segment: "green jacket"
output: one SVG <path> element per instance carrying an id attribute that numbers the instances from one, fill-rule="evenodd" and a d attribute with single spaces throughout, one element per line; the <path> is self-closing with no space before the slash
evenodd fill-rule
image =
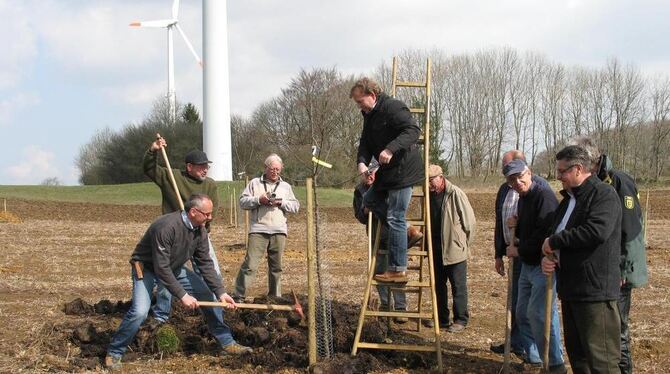
<path id="1" fill-rule="evenodd" d="M 648 281 L 647 263 L 644 236 L 644 222 L 637 188 L 632 178 L 627 174 L 612 167 L 612 163 L 606 155 L 602 155 L 598 171 L 598 177 L 605 182 L 613 186 L 619 196 L 622 208 L 621 253 L 620 267 L 621 271 L 621 276 L 629 286 L 635 288 L 644 286 Z"/>
<path id="2" fill-rule="evenodd" d="M 180 210 L 180 208 L 170 181 L 167 168 L 159 165 L 157 162 L 157 153 L 147 149 L 143 159 L 143 168 L 145 175 L 149 177 L 160 188 L 162 196 L 162 212 L 165 214 Z M 174 176 L 182 201 L 186 201 L 191 194 L 198 193 L 203 193 L 208 195 L 212 201 L 214 210 L 216 212 L 219 202 L 217 187 L 213 179 L 208 177 L 204 182 L 193 178 L 184 171 L 177 169 L 172 169 Z"/>

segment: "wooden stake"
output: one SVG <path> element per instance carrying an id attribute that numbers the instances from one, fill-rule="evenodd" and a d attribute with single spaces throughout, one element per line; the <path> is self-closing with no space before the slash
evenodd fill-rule
<path id="1" fill-rule="evenodd" d="M 549 351 L 551 328 L 552 311 L 553 291 L 553 273 L 551 273 L 546 276 L 546 287 L 545 310 L 544 337 L 543 364 L 544 371 L 547 373 L 549 372 Z"/>
<path id="2" fill-rule="evenodd" d="M 245 218 L 245 248 L 249 247 L 248 246 L 248 240 L 250 221 L 249 223 L 250 217 L 249 210 L 244 210 Z M 245 187 L 249 185 L 249 178 L 247 175 L 245 178 Z"/>
<path id="3" fill-rule="evenodd" d="M 367 232 L 368 240 L 368 271 L 371 272 L 374 270 L 371 268 L 372 260 L 371 262 L 373 248 L 372 245 L 372 227 L 373 225 L 372 212 L 368 212 L 368 223 L 367 228 L 368 228 Z"/>
<path id="4" fill-rule="evenodd" d="M 649 189 L 647 190 L 645 206 L 644 227 L 644 231 L 643 238 L 644 244 L 646 247 L 647 239 L 647 233 L 648 221 L 649 203 L 649 199 L 650 191 Z"/>
<path id="5" fill-rule="evenodd" d="M 229 204 L 229 224 L 232 226 L 234 224 L 233 219 L 233 197 L 234 196 L 230 195 Z"/>
<path id="6" fill-rule="evenodd" d="M 238 226 L 238 200 L 236 196 L 236 192 L 235 188 L 233 188 L 233 192 L 232 199 L 233 197 L 234 216 L 234 225 L 236 229 Z"/>
<path id="7" fill-rule="evenodd" d="M 7 211 L 7 209 L 6 198 L 3 198 L 3 208 L 5 214 Z"/>
<path id="8" fill-rule="evenodd" d="M 314 207 L 312 178 L 307 178 L 306 182 L 307 204 L 307 252 L 308 296 L 308 344 L 309 348 L 308 353 L 310 365 L 316 364 L 317 359 L 316 336 L 316 311 L 315 288 L 315 275 L 316 265 L 314 233 Z"/>

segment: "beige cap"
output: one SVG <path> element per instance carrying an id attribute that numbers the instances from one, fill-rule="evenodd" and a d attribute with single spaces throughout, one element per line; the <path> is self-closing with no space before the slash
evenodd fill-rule
<path id="1" fill-rule="evenodd" d="M 432 164 L 429 167 L 429 178 L 435 177 L 443 174 L 442 168 L 438 165 Z"/>

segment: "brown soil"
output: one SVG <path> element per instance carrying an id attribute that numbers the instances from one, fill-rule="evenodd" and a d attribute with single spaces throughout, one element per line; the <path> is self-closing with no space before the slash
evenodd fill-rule
<path id="1" fill-rule="evenodd" d="M 110 337 L 127 309 L 130 290 L 128 256 L 151 220 L 160 212 L 158 207 L 39 202 L 12 200 L 12 212 L 22 219 L 22 223 L 0 223 L 0 326 L 0 372 L 37 371 L 79 371 L 101 370 L 101 361 Z M 332 289 L 335 356 L 307 369 L 306 322 L 293 323 L 290 313 L 241 311 L 227 312 L 226 319 L 239 342 L 255 347 L 254 354 L 241 358 L 222 357 L 198 314 L 185 311 L 175 304 L 171 321 L 182 340 L 181 351 L 171 355 L 158 353 L 152 329 L 146 324 L 124 358 L 124 371 L 143 372 L 191 372 L 290 373 L 310 371 L 315 373 L 410 372 L 431 372 L 436 365 L 433 354 L 362 350 L 353 359 L 350 353 L 364 287 L 367 257 L 363 227 L 352 219 L 350 209 L 322 209 L 320 226 L 324 274 Z M 492 257 L 493 205 L 494 194 L 467 191 L 478 218 L 478 232 L 469 265 L 469 297 L 471 320 L 466 330 L 459 334 L 441 333 L 445 372 L 469 372 L 496 373 L 501 367 L 503 358 L 488 351 L 489 343 L 502 341 L 504 326 L 505 281 L 494 273 Z M 670 311 L 667 301 L 670 285 L 670 261 L 665 254 L 670 247 L 670 195 L 665 191 L 651 191 L 649 207 L 648 244 L 649 286 L 634 291 L 631 324 L 636 372 L 665 372 L 670 365 L 670 326 L 666 317 Z M 305 309 L 305 215 L 290 217 L 290 233 L 284 257 L 283 289 L 297 291 Z M 228 289 L 244 256 L 244 228 L 218 224 L 213 226 L 212 236 Z M 364 334 L 366 341 L 423 342 L 431 337 L 426 330 L 417 334 L 414 323 L 392 324 L 390 331 L 382 321 L 368 320 Z M 262 295 L 266 290 L 267 272 L 264 262 L 249 295 Z M 515 360 L 515 370 L 527 371 Z M 409 305 L 416 305 L 416 296 L 410 296 Z M 644 191 L 640 196 L 644 205 L 646 195 Z"/>

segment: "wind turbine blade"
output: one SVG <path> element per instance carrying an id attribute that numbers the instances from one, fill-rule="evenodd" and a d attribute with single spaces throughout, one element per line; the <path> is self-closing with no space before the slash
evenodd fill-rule
<path id="1" fill-rule="evenodd" d="M 175 24 L 176 27 L 191 52 L 200 66 L 202 67 L 203 65 L 202 61 L 195 50 L 187 37 L 182 29 L 179 25 L 180 24 Z"/>
<path id="2" fill-rule="evenodd" d="M 172 12 L 172 18 L 174 19 L 178 19 L 179 1 L 180 0 L 175 0 L 173 1 Z"/>
<path id="3" fill-rule="evenodd" d="M 144 27 L 163 28 L 167 27 L 175 23 L 177 21 L 173 19 L 163 19 L 163 20 L 141 21 L 135 21 L 131 23 L 130 24 L 131 27 Z"/>

